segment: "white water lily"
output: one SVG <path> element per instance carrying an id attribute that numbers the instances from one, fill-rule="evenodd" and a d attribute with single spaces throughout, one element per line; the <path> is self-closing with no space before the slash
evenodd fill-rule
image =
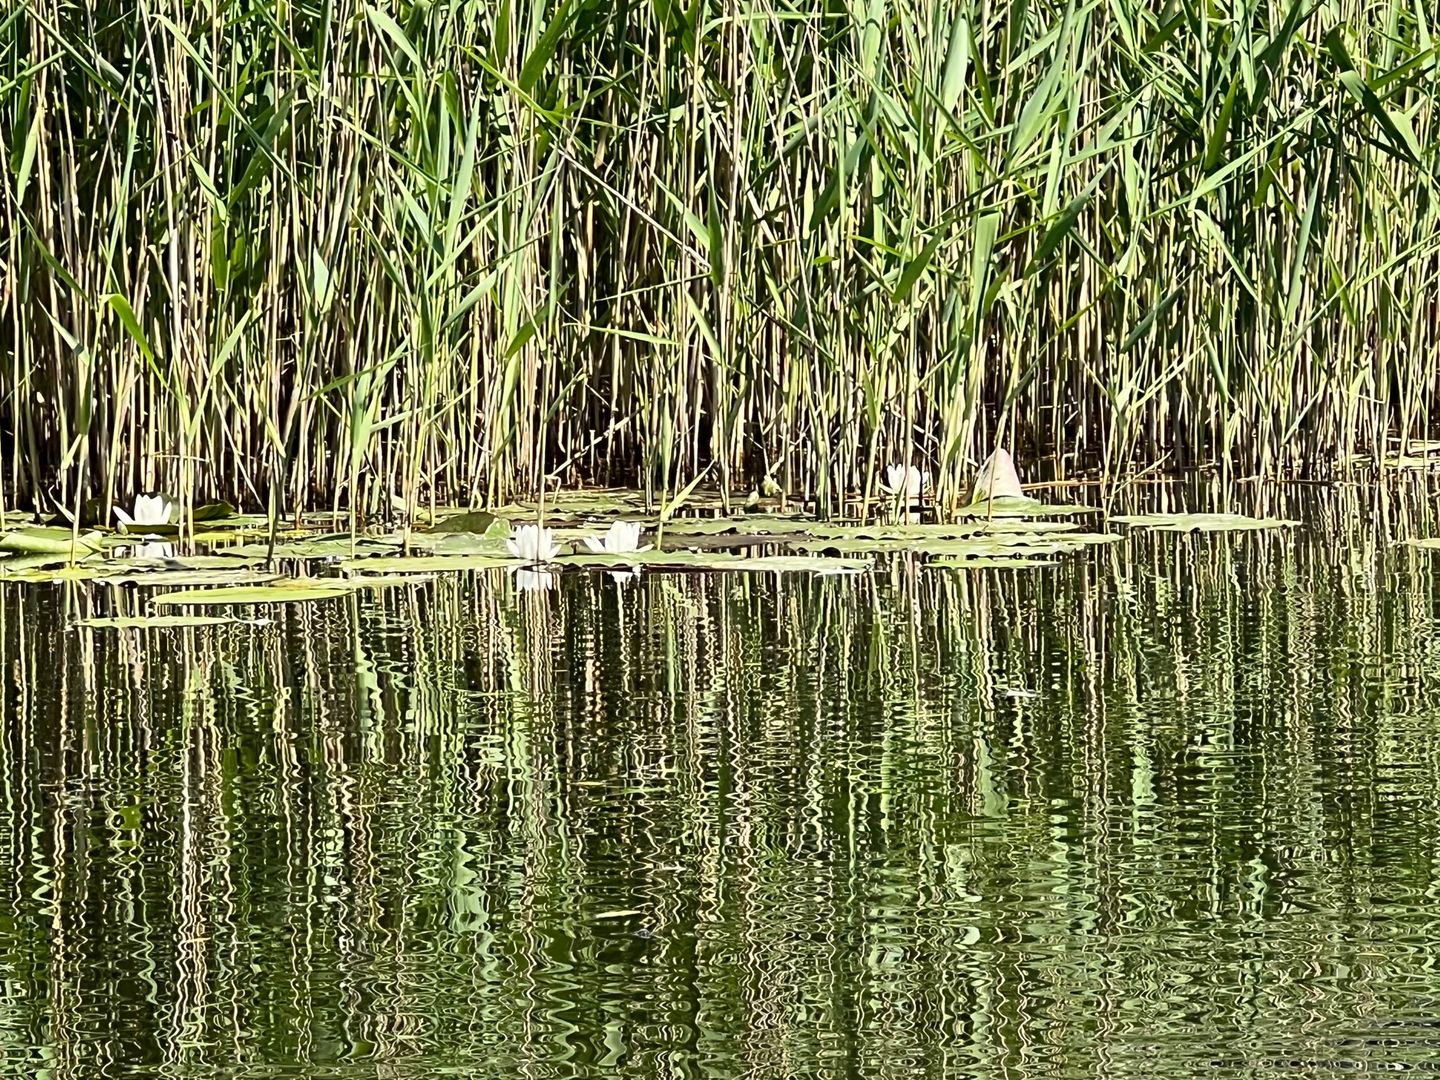
<path id="1" fill-rule="evenodd" d="M 516 528 L 513 536 L 506 538 L 506 546 L 512 556 L 523 560 L 529 564 L 549 563 L 560 554 L 560 548 L 554 541 L 553 530 L 536 525 L 523 525 Z"/>
<path id="2" fill-rule="evenodd" d="M 113 507 L 113 511 L 118 520 L 128 528 L 136 526 L 150 526 L 171 524 L 178 508 L 177 501 L 161 492 L 150 495 L 137 495 L 133 511 L 127 512 L 119 506 Z"/>
<path id="3" fill-rule="evenodd" d="M 651 545 L 638 545 L 642 527 L 640 523 L 635 522 L 615 521 L 609 528 L 603 539 L 592 536 L 584 536 L 584 542 L 591 553 L 611 555 L 637 553 L 650 550 Z"/>
<path id="4" fill-rule="evenodd" d="M 930 477 L 929 472 L 923 472 L 913 466 L 892 464 L 886 467 L 886 479 L 880 483 L 880 489 L 886 495 L 892 497 L 904 496 L 910 499 L 918 499 L 929 485 Z"/>

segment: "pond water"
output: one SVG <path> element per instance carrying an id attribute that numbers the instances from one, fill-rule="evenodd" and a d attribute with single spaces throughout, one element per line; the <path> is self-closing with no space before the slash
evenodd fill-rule
<path id="1" fill-rule="evenodd" d="M 1434 553 L 1393 546 L 1393 507 L 1320 499 L 1287 509 L 1308 523 L 1294 531 L 1198 536 L 1138 532 L 1040 571 L 940 571 L 900 558 L 859 576 L 646 574 L 621 587 L 604 574 L 562 574 L 550 592 L 520 592 L 505 572 L 474 573 L 271 611 L 271 625 L 90 631 L 68 625 L 100 586 L 0 585 L 0 1075 L 60 1077 L 1158 1077 L 1376 1072 L 1440 1062 L 1440 594 Z"/>

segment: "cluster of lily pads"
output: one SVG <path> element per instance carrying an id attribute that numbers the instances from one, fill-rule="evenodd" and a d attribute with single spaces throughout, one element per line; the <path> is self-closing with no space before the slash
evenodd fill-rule
<path id="1" fill-rule="evenodd" d="M 550 589 L 562 570 L 606 572 L 621 586 L 635 580 L 642 570 L 840 574 L 864 574 L 879 556 L 919 555 L 927 568 L 956 570 L 1027 569 L 1054 565 L 1064 555 L 1120 540 L 1123 534 L 1082 528 L 1077 519 L 1100 516 L 1096 507 L 1045 503 L 1024 494 L 1008 455 L 999 450 L 977 473 L 970 504 L 947 522 L 919 521 L 930 485 L 929 475 L 910 465 L 889 465 L 878 487 L 889 503 L 878 521 L 819 522 L 782 509 L 731 513 L 727 503 L 690 502 L 687 516 L 648 515 L 635 492 L 587 492 L 553 496 L 545 506 L 517 505 L 498 512 L 452 510 L 385 535 L 326 532 L 321 520 L 281 531 L 260 515 L 244 515 L 222 502 L 196 507 L 186 525 L 194 553 L 176 551 L 181 508 L 164 494 L 141 495 L 129 511 L 116 507 L 117 529 L 0 524 L 0 581 L 91 580 L 102 584 L 161 586 L 148 603 L 161 614 L 93 620 L 92 625 L 177 624 L 219 620 L 218 616 L 165 613 L 207 607 L 285 603 L 339 597 L 351 592 L 417 582 L 441 573 L 500 568 L 511 572 L 520 591 Z M 1111 515 L 1108 523 L 1173 532 L 1279 529 L 1295 522 L 1227 514 Z"/>

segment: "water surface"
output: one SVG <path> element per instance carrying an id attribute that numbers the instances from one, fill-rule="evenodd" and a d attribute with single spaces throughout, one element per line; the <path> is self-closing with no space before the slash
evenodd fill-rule
<path id="1" fill-rule="evenodd" d="M 114 632 L 70 628 L 74 614 L 140 606 L 144 598 L 95 586 L 0 585 L 0 1075 L 56 1077 L 1152 1077 L 1331 1074 L 1433 1068 L 1440 1056 L 1440 639 L 1434 554 L 1393 547 L 1388 510 L 1319 502 L 1294 534 L 1138 536 L 1041 571 L 949 572 L 898 559 L 866 577 L 648 575 L 622 588 L 605 575 L 562 574 L 553 592 L 521 593 L 505 573 L 466 575 L 276 611 L 273 625 Z"/>

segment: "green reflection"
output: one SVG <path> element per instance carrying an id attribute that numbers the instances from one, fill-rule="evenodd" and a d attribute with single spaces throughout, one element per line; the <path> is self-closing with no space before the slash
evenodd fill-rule
<path id="1" fill-rule="evenodd" d="M 268 624 L 71 629 L 74 618 L 125 613 L 85 587 L 0 587 L 0 794 L 0 1075 L 645 1077 L 1172 1076 L 1429 1066 L 1436 1054 L 1440 750 L 1440 642 L 1433 554 L 1390 545 L 1383 530 L 1320 515 L 1292 534 L 1138 535 L 1039 572 L 952 572 L 901 559 L 857 578 L 558 575 L 554 589 L 522 593 L 502 570 L 267 611 Z"/>

